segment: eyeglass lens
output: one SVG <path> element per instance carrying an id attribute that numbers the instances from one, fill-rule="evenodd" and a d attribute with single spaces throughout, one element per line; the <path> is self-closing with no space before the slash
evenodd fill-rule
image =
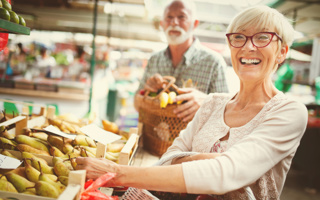
<path id="1" fill-rule="evenodd" d="M 229 40 L 231 45 L 235 47 L 241 47 L 245 45 L 246 41 L 250 38 L 252 39 L 252 43 L 257 47 L 264 47 L 268 45 L 271 41 L 273 37 L 273 34 L 269 33 L 258 33 L 252 36 L 246 36 L 242 34 L 237 34 L 237 33 L 229 36 Z"/>

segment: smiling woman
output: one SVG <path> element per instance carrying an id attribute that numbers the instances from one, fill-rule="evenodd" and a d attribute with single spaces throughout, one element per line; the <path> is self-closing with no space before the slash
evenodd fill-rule
<path id="1" fill-rule="evenodd" d="M 292 99 L 277 89 L 273 84 L 271 77 L 278 65 L 283 62 L 293 38 L 293 29 L 285 18 L 277 11 L 266 6 L 255 6 L 242 11 L 233 20 L 228 29 L 229 44 L 233 68 L 240 80 L 240 89 L 234 94 L 213 93 L 209 95 L 185 130 L 181 131 L 180 134 L 155 166 L 151 167 L 134 167 L 117 165 L 107 161 L 90 158 L 77 158 L 77 169 L 87 169 L 87 178 L 96 178 L 107 172 L 116 172 L 117 174 L 110 186 L 122 185 L 158 191 L 195 194 L 209 194 L 215 200 L 263 199 L 274 200 L 279 200 L 292 161 L 306 128 L 308 118 L 307 109 L 303 104 Z M 127 194 L 121 199 L 152 199 L 145 190 L 131 188 Z M 188 199 L 181 194 L 180 198 Z M 233 42 L 237 39 L 239 43 Z"/>

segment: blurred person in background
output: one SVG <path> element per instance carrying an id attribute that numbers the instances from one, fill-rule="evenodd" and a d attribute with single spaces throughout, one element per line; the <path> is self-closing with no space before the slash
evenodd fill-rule
<path id="1" fill-rule="evenodd" d="M 44 72 L 46 77 L 50 78 L 51 74 L 51 69 L 56 66 L 56 62 L 55 58 L 48 53 L 48 49 L 45 47 L 41 47 L 40 50 L 40 56 L 39 54 L 36 58 L 36 65 L 41 72 Z"/>
<path id="2" fill-rule="evenodd" d="M 175 102 L 182 101 L 187 101 L 174 110 L 178 117 L 186 121 L 190 121 L 193 117 L 200 106 L 209 93 L 218 92 L 228 92 L 228 89 L 225 74 L 226 63 L 221 55 L 201 45 L 200 41 L 194 35 L 194 30 L 199 26 L 199 21 L 196 17 L 196 12 L 194 3 L 190 0 L 174 0 L 169 2 L 165 8 L 162 19 L 160 23 L 167 38 L 168 46 L 166 49 L 156 53 L 150 57 L 138 90 L 136 96 L 142 88 L 153 92 L 157 92 L 163 88 L 163 76 L 172 76 L 176 78 L 175 84 L 181 89 L 184 81 L 191 79 L 193 84 L 196 84 L 196 88 L 188 88 L 180 90 L 186 93 L 176 97 Z M 135 108 L 139 110 L 139 103 L 135 99 Z"/>

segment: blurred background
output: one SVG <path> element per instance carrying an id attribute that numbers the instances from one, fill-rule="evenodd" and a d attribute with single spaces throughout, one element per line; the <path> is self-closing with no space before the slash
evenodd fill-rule
<path id="1" fill-rule="evenodd" d="M 127 130 L 131 127 L 136 127 L 138 122 L 138 114 L 133 107 L 132 99 L 149 58 L 151 54 L 166 47 L 166 40 L 159 23 L 166 0 L 11 0 L 12 8 L 15 12 L 24 18 L 30 31 L 30 35 L 18 34 L 9 34 L 9 40 L 7 45 L 0 53 L 0 98 L 56 106 L 56 114 L 71 113 L 79 118 L 90 115 L 98 121 L 105 119 L 116 123 L 122 130 Z M 310 120 L 305 138 L 302 143 L 295 162 L 294 167 L 303 171 L 294 171 L 288 179 L 288 187 L 284 190 L 285 199 L 320 199 L 316 189 L 319 185 L 320 151 L 317 144 L 320 139 L 320 113 L 319 109 L 320 99 L 320 47 L 319 43 L 320 31 L 320 0 L 195 0 L 200 24 L 195 33 L 202 43 L 208 47 L 222 54 L 228 65 L 227 76 L 230 92 L 237 92 L 239 82 L 232 69 L 225 34 L 226 29 L 233 16 L 246 7 L 260 4 L 269 6 L 278 10 L 290 19 L 295 30 L 295 40 L 288 54 L 287 61 L 274 77 L 275 84 L 280 90 L 304 103 L 309 108 Z M 294 192 L 299 191 L 305 196 L 300 196 Z"/>

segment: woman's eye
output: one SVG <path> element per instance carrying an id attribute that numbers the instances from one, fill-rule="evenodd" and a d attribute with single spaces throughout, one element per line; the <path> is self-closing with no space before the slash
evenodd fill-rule
<path id="1" fill-rule="evenodd" d="M 245 38 L 245 36 L 241 35 L 236 35 L 235 34 L 234 39 L 239 40 L 244 40 Z"/>
<path id="2" fill-rule="evenodd" d="M 268 35 L 258 35 L 257 39 L 260 40 L 269 40 L 269 39 Z"/>

